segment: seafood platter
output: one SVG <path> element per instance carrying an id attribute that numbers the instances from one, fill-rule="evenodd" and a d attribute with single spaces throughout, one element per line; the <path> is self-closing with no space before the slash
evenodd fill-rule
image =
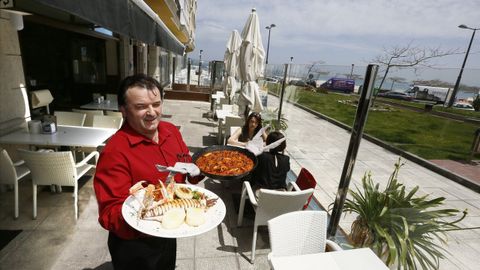
<path id="1" fill-rule="evenodd" d="M 222 146 L 217 145 L 204 148 L 194 154 L 192 158 L 193 161 L 201 171 L 201 173 L 213 179 L 222 180 L 233 180 L 240 179 L 248 175 L 257 165 L 257 159 L 255 155 L 246 149 L 238 147 L 225 145 L 226 146 Z"/>
<path id="2" fill-rule="evenodd" d="M 122 214 L 126 222 L 138 231 L 154 236 L 168 238 L 174 238 L 189 237 L 205 233 L 219 225 L 224 219 L 226 212 L 225 204 L 217 195 L 206 189 L 194 185 L 180 184 L 171 181 L 165 186 L 162 181 L 155 185 L 152 184 L 146 185 L 144 181 L 140 181 L 130 188 L 130 195 L 125 201 L 122 207 Z"/>

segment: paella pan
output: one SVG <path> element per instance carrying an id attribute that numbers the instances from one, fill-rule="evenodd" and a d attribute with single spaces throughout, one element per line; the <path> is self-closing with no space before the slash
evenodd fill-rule
<path id="1" fill-rule="evenodd" d="M 223 180 L 233 180 L 240 179 L 250 174 L 253 169 L 257 166 L 257 159 L 255 155 L 246 149 L 238 147 L 225 145 L 217 145 L 204 148 L 194 154 L 192 158 L 194 163 L 198 166 L 202 174 L 214 179 Z"/>

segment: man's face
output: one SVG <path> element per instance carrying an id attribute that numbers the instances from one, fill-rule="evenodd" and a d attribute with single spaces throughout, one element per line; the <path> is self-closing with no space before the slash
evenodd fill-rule
<path id="1" fill-rule="evenodd" d="M 136 131 L 141 134 L 151 138 L 157 131 L 157 127 L 159 123 L 161 115 L 162 103 L 160 92 L 156 87 L 154 90 L 149 90 L 139 87 L 132 87 L 127 90 L 126 95 L 126 104 L 120 108 L 121 111 L 128 124 Z"/>

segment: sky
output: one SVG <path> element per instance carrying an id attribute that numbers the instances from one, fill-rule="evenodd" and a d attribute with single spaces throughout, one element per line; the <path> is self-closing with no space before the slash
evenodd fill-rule
<path id="1" fill-rule="evenodd" d="M 265 27 L 273 23 L 277 26 L 271 29 L 269 56 L 269 64 L 278 64 L 289 63 L 292 56 L 294 64 L 307 64 L 317 61 L 322 61 L 327 65 L 365 66 L 386 49 L 409 44 L 423 48 L 439 48 L 443 50 L 456 50 L 460 53 L 437 59 L 430 63 L 440 68 L 460 68 L 473 31 L 459 28 L 458 25 L 463 24 L 473 28 L 480 28 L 480 0 L 334 0 L 266 0 L 262 1 L 244 0 L 198 0 L 196 19 L 196 50 L 190 53 L 191 58 L 198 59 L 200 49 L 203 49 L 202 60 L 223 60 L 227 41 L 233 29 L 241 32 L 252 8 L 256 8 L 262 31 L 263 44 L 266 52 L 268 31 Z M 465 69 L 480 68 L 480 31 L 477 31 L 466 64 Z"/>

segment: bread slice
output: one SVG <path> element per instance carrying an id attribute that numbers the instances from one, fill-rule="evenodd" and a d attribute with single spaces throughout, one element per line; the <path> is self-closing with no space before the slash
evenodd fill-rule
<path id="1" fill-rule="evenodd" d="M 185 219 L 185 210 L 182 208 L 173 208 L 165 213 L 163 216 L 162 223 L 162 227 L 166 229 L 175 229 L 179 227 L 184 223 Z"/>
<path id="2" fill-rule="evenodd" d="M 205 213 L 204 209 L 198 208 L 188 208 L 186 212 L 186 223 L 190 226 L 196 227 L 201 225 L 205 223 L 206 220 Z"/>

